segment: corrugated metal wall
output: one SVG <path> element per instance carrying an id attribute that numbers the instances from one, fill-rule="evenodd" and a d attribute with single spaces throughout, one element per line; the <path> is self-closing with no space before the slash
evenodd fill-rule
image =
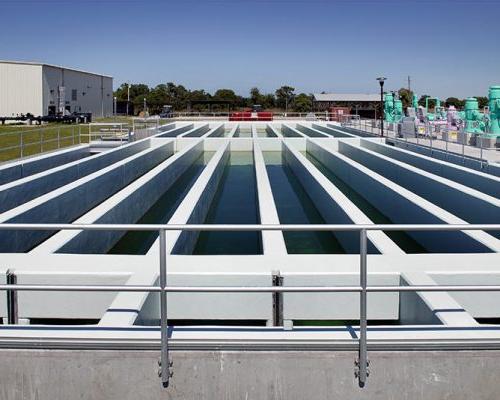
<path id="1" fill-rule="evenodd" d="M 31 113 L 37 116 L 42 114 L 42 86 L 41 82 L 42 76 L 42 67 L 38 65 L 32 65 L 8 63 L 0 63 L 0 116 L 13 116 L 23 113 Z"/>
<path id="2" fill-rule="evenodd" d="M 66 69 L 62 69 L 57 67 L 43 66 L 43 83 L 44 93 L 43 104 L 44 112 L 47 113 L 50 106 L 54 106 L 58 109 L 58 86 L 65 86 L 65 106 L 68 107 L 70 112 L 91 112 L 94 117 L 107 116 L 111 116 L 113 111 L 113 97 L 112 78 Z"/>

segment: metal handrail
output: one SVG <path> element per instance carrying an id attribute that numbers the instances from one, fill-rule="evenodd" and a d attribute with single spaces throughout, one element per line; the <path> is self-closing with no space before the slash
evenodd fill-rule
<path id="1" fill-rule="evenodd" d="M 327 224 L 303 225 L 298 224 L 282 225 L 263 225 L 195 224 L 191 225 L 183 224 L 49 224 L 5 223 L 0 224 L 0 230 L 89 230 L 155 231 L 159 231 L 159 254 L 160 286 L 102 285 L 22 285 L 14 284 L 0 285 L 0 290 L 17 291 L 82 291 L 105 292 L 160 292 L 161 355 L 160 360 L 160 375 L 163 387 L 168 387 L 171 375 L 169 354 L 167 312 L 167 292 L 210 292 L 253 293 L 270 292 L 275 293 L 298 292 L 352 292 L 360 294 L 360 332 L 358 342 L 358 354 L 356 374 L 360 388 L 365 385 L 368 374 L 367 341 L 367 292 L 422 292 L 453 291 L 500 291 L 500 285 L 485 286 L 475 285 L 373 286 L 367 286 L 367 275 L 368 231 L 445 231 L 500 230 L 500 224 L 458 224 L 454 225 L 442 224 L 369 224 L 357 225 Z M 358 231 L 360 235 L 360 286 L 336 286 L 320 287 L 316 286 L 294 287 L 215 287 L 167 286 L 167 231 Z"/>

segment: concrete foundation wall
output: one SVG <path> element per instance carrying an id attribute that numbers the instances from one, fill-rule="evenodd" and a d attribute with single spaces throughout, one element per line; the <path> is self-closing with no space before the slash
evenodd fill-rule
<path id="1" fill-rule="evenodd" d="M 244 351 L 170 351 L 174 372 L 169 389 L 163 389 L 157 375 L 159 351 L 0 350 L 0 395 L 5 400 L 33 400 L 72 399 L 91 400 L 99 399 L 144 400 L 240 399 L 279 400 L 322 400 L 330 398 L 384 400 L 392 399 L 431 400 L 451 399 L 455 400 L 496 399 L 500 388 L 500 351 L 425 351 L 409 352 L 369 351 L 371 373 L 364 388 L 359 388 L 355 378 L 353 361 L 358 355 L 353 351 Z"/>
<path id="2" fill-rule="evenodd" d="M 95 206 L 173 154 L 173 142 L 168 142 L 163 145 L 143 151 L 137 154 L 53 191 L 47 194 L 0 215 L 0 222 L 23 223 L 50 222 L 69 223 Z M 7 252 L 25 252 L 54 232 L 36 231 L 0 231 L 0 251 Z"/>
<path id="3" fill-rule="evenodd" d="M 38 156 L 13 162 L 6 163 L 0 166 L 0 185 L 2 185 L 49 169 L 86 157 L 90 151 L 89 145 L 81 145 L 53 153 L 48 153 Z"/>
<path id="4" fill-rule="evenodd" d="M 148 148 L 150 144 L 149 140 L 145 140 L 120 147 L 79 160 L 50 169 L 4 185 L 0 186 L 0 212 L 5 211 L 27 202 L 60 187 L 92 173 L 100 170 L 137 153 Z M 59 158 L 59 155 L 55 155 L 55 159 Z"/>
<path id="5" fill-rule="evenodd" d="M 475 189 L 491 196 L 500 197 L 500 179 L 488 174 L 477 172 L 473 170 L 447 162 L 435 159 L 381 143 L 378 143 L 371 140 L 361 140 L 361 146 L 368 149 L 402 162 L 406 163 L 423 170 L 454 181 Z"/>

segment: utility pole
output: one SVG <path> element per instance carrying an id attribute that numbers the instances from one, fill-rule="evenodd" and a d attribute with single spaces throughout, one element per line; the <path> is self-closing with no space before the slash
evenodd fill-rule
<path id="1" fill-rule="evenodd" d="M 410 95 L 411 92 L 411 79 L 409 75 L 408 76 L 408 91 Z"/>

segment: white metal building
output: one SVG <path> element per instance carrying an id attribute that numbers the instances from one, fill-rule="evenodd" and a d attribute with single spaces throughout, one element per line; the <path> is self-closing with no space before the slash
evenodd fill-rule
<path id="1" fill-rule="evenodd" d="M 109 116 L 113 114 L 113 77 L 64 67 L 40 63 L 32 62 L 0 61 L 0 116 L 13 116 L 29 113 L 39 116 L 61 113 L 84 112 L 91 112 L 94 117 Z"/>

